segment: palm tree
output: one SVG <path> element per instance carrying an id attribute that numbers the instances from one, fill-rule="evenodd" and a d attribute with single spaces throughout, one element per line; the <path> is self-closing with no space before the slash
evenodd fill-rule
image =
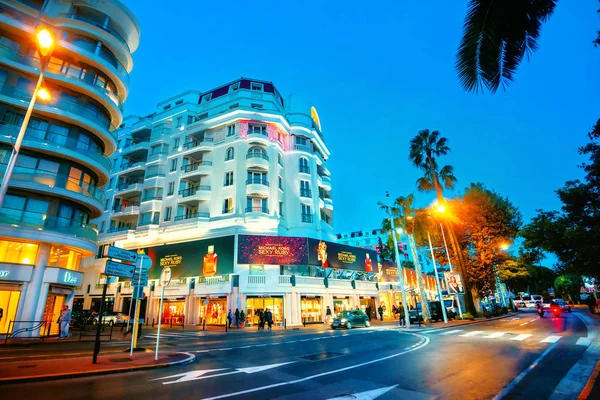
<path id="1" fill-rule="evenodd" d="M 417 285 L 422 307 L 422 313 L 424 322 L 428 324 L 431 319 L 425 289 L 422 273 L 422 268 L 418 258 L 416 241 L 414 236 L 416 223 L 414 216 L 415 213 L 412 206 L 415 197 L 411 194 L 405 197 L 398 197 L 391 207 L 380 202 L 378 204 L 389 216 L 391 208 L 391 213 L 394 219 L 394 223 L 395 227 L 400 228 L 407 234 L 409 241 L 409 246 L 412 254 L 415 267 L 415 271 L 417 278 Z M 382 233 L 396 234 L 396 232 L 392 232 L 389 217 L 383 221 L 382 228 Z M 398 265 L 398 272 L 402 273 L 401 265 Z"/>
<path id="2" fill-rule="evenodd" d="M 452 166 L 447 165 L 439 169 L 437 161 L 438 157 L 448 154 L 451 151 L 447 144 L 449 139 L 440 136 L 440 132 L 436 130 L 431 132 L 427 129 L 421 131 L 410 141 L 410 153 L 409 157 L 415 167 L 422 169 L 425 175 L 417 180 L 417 185 L 419 190 L 425 192 L 435 190 L 439 202 L 443 203 L 442 186 L 449 189 L 454 188 L 454 184 L 457 180 Z"/>
<path id="3" fill-rule="evenodd" d="M 557 0 L 505 0 L 501 1 L 487 0 L 470 0 L 468 6 L 463 28 L 463 34 L 456 58 L 456 68 L 460 83 L 467 91 L 481 92 L 484 86 L 493 93 L 501 86 L 504 88 L 513 81 L 513 76 L 525 56 L 529 57 L 538 47 L 537 40 L 540 34 L 542 24 L 548 20 L 554 11 Z"/>

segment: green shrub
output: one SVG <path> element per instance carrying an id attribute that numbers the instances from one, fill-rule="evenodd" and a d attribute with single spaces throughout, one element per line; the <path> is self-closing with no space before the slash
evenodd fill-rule
<path id="1" fill-rule="evenodd" d="M 465 320 L 473 320 L 475 319 L 473 315 L 467 312 L 466 312 L 462 314 L 462 319 Z M 457 318 L 460 319 L 460 317 Z"/>

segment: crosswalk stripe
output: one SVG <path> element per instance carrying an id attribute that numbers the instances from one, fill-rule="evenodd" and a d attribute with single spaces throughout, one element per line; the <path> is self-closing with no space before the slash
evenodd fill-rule
<path id="1" fill-rule="evenodd" d="M 591 344 L 591 340 L 589 338 L 585 337 L 580 337 L 576 343 L 576 345 L 584 346 L 588 346 Z"/>
<path id="2" fill-rule="evenodd" d="M 492 334 L 491 334 L 487 336 L 484 336 L 484 338 L 497 338 L 502 336 L 506 334 L 502 332 L 497 332 Z"/>
<path id="3" fill-rule="evenodd" d="M 543 343 L 554 343 L 561 339 L 561 336 L 549 336 L 539 342 Z"/>
<path id="4" fill-rule="evenodd" d="M 458 336 L 466 337 L 469 337 L 478 335 L 482 333 L 484 333 L 484 331 L 473 331 L 469 332 Z"/>
<path id="5" fill-rule="evenodd" d="M 517 341 L 522 341 L 533 335 L 531 334 L 521 334 L 517 336 L 510 339 L 510 340 Z"/>
<path id="6" fill-rule="evenodd" d="M 429 333 L 437 331 L 437 329 L 428 329 L 430 330 L 425 330 L 418 333 Z"/>
<path id="7" fill-rule="evenodd" d="M 449 335 L 453 334 L 464 331 L 461 329 L 455 329 L 457 330 L 452 330 L 440 333 L 440 335 Z"/>

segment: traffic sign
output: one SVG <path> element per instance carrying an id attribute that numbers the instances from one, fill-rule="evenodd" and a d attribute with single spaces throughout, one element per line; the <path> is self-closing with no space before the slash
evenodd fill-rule
<path id="1" fill-rule="evenodd" d="M 144 291 L 144 287 L 140 287 L 142 286 L 138 287 L 133 287 L 132 296 L 133 299 L 143 299 L 145 296 Z"/>
<path id="2" fill-rule="evenodd" d="M 141 256 L 140 254 L 141 262 L 141 266 L 142 270 L 149 270 L 152 266 L 152 259 L 148 256 L 144 254 L 142 254 Z"/>
<path id="3" fill-rule="evenodd" d="M 105 256 L 111 258 L 115 258 L 124 261 L 131 262 L 133 263 L 137 261 L 138 256 L 137 252 L 133 251 L 129 251 L 124 249 L 113 246 L 109 246 L 106 252 Z"/>
<path id="4" fill-rule="evenodd" d="M 129 278 L 133 278 L 134 266 L 129 264 L 119 263 L 111 260 L 107 260 L 105 268 L 105 275 L 122 277 Z"/>
<path id="5" fill-rule="evenodd" d="M 137 277 L 132 280 L 132 286 L 138 287 L 136 286 L 144 287 L 148 285 L 148 281 L 149 283 L 147 276 L 145 279 L 143 278 L 138 281 Z M 139 286 L 138 284 L 139 282 Z"/>

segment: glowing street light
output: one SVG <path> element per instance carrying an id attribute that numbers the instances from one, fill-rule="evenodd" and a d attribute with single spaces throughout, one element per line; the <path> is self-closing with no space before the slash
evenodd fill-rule
<path id="1" fill-rule="evenodd" d="M 35 88 L 18 134 L 11 154 L 6 167 L 4 175 L 0 183 L 0 209 L 2 207 L 6 194 L 8 186 L 21 146 L 21 145 L 38 96 L 41 100 L 48 101 L 52 98 L 47 88 L 42 86 L 44 78 L 44 71 L 48 60 L 51 56 L 54 49 L 55 40 L 51 32 L 46 28 L 42 28 L 36 33 L 35 38 L 37 48 L 41 56 L 40 65 L 40 74 Z M 40 10 L 40 18 L 42 12 Z"/>
<path id="2" fill-rule="evenodd" d="M 500 249 L 505 251 L 509 249 L 510 245 L 506 243 L 504 243 L 500 245 Z"/>

